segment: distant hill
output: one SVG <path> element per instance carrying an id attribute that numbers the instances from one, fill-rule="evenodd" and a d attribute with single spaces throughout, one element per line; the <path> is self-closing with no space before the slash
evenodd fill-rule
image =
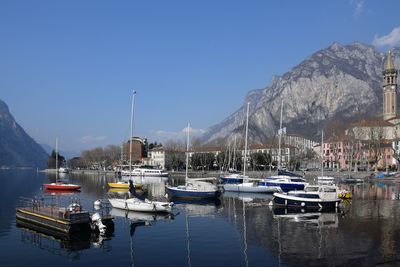
<path id="1" fill-rule="evenodd" d="M 47 161 L 48 155 L 40 145 L 33 140 L 15 120 L 9 110 L 8 106 L 4 102 L 0 100 L 0 167 L 45 167 Z"/>
<path id="2" fill-rule="evenodd" d="M 74 157 L 76 157 L 80 155 L 80 152 L 67 150 L 60 150 L 59 153 L 60 155 L 64 156 L 66 160 L 70 159 Z M 46 153 L 50 155 L 53 150 L 55 150 L 55 147 L 53 147 L 47 144 L 40 144 L 45 151 Z"/>
<path id="3" fill-rule="evenodd" d="M 283 127 L 287 127 L 288 133 L 300 134 L 315 140 L 319 140 L 321 129 L 334 120 L 343 123 L 363 118 L 382 115 L 382 101 L 383 96 L 382 77 L 385 55 L 371 46 L 359 43 L 344 45 L 334 42 L 331 46 L 316 52 L 286 73 L 281 76 L 276 76 L 269 85 L 263 89 L 253 90 L 248 93 L 242 106 L 235 112 L 221 122 L 207 129 L 203 137 L 204 143 L 211 143 L 217 140 L 228 138 L 234 134 L 241 136 L 243 132 L 247 102 L 250 102 L 249 135 L 249 142 L 264 142 L 267 138 L 276 134 L 279 127 L 280 109 L 281 103 L 283 99 Z M 395 67 L 400 68 L 400 49 L 396 47 L 393 51 Z"/>

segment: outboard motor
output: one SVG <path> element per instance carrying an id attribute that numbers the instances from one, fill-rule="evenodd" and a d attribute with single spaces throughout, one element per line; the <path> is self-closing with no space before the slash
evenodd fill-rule
<path id="1" fill-rule="evenodd" d="M 102 223 L 102 219 L 99 213 L 95 212 L 91 217 L 92 225 L 97 227 L 100 233 L 101 234 L 105 234 L 106 230 L 107 227 Z"/>

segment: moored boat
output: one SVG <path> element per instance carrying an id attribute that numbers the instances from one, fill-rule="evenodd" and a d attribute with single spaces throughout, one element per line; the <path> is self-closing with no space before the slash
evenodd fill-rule
<path id="1" fill-rule="evenodd" d="M 280 187 L 281 186 L 269 186 L 261 185 L 257 182 L 242 182 L 244 183 L 236 184 L 224 184 L 223 187 L 225 191 L 232 192 L 239 192 L 258 193 L 269 193 L 280 192 L 282 191 Z"/>
<path id="2" fill-rule="evenodd" d="M 302 178 L 298 177 L 286 176 L 282 175 L 278 175 L 276 176 L 272 176 L 265 179 L 260 180 L 259 183 L 260 185 L 276 187 L 280 187 L 283 192 L 287 192 L 293 190 L 304 190 L 305 186 L 309 185 L 308 184 L 306 180 Z"/>
<path id="3" fill-rule="evenodd" d="M 108 185 L 110 188 L 125 189 L 129 189 L 129 183 L 126 181 L 127 182 L 121 181 L 117 182 L 109 182 Z M 135 183 L 133 184 L 134 188 L 139 189 L 143 187 L 143 185 L 141 184 L 137 184 Z"/>
<path id="4" fill-rule="evenodd" d="M 189 182 L 188 176 L 189 156 L 189 142 L 190 128 L 190 124 L 188 124 L 187 142 L 186 157 L 185 185 L 172 186 L 166 185 L 166 189 L 168 197 L 173 198 L 188 198 L 186 199 L 195 198 L 199 199 L 218 198 L 220 195 L 220 191 L 218 187 L 214 184 L 203 181 L 208 178 L 191 179 Z"/>
<path id="5" fill-rule="evenodd" d="M 43 186 L 45 189 L 56 190 L 78 190 L 82 187 L 80 185 L 72 184 L 68 183 L 68 184 L 62 182 L 58 182 L 58 141 L 56 137 L 56 147 L 55 151 L 56 159 L 56 181 L 53 183 L 43 184 Z"/>
<path id="6" fill-rule="evenodd" d="M 129 189 L 129 193 L 134 196 L 130 198 L 126 199 L 116 198 L 110 198 L 108 199 L 113 208 L 123 209 L 128 211 L 149 212 L 171 212 L 174 204 L 173 202 L 169 202 L 153 201 L 147 199 L 136 193 L 132 181 L 129 181 L 130 186 Z"/>
<path id="7" fill-rule="evenodd" d="M 311 208 L 322 209 L 337 208 L 341 200 L 338 197 L 337 187 L 330 185 L 314 185 L 312 186 L 306 186 L 305 190 L 299 191 L 290 191 L 286 193 L 274 193 L 273 201 L 276 206 L 292 207 Z"/>
<path id="8" fill-rule="evenodd" d="M 333 184 L 335 180 L 335 178 L 330 176 L 318 176 L 317 178 L 318 184 Z"/>
<path id="9" fill-rule="evenodd" d="M 127 170 L 122 170 L 121 173 L 122 176 L 141 176 L 160 177 L 168 177 L 169 173 L 159 169 L 148 168 L 142 167 L 138 167 L 140 168 L 135 168 L 132 170 L 131 171 Z"/>
<path id="10" fill-rule="evenodd" d="M 43 184 L 43 187 L 47 190 L 78 190 L 82 187 L 80 185 L 72 184 L 68 184 L 60 182 L 54 182 L 56 183 Z"/>

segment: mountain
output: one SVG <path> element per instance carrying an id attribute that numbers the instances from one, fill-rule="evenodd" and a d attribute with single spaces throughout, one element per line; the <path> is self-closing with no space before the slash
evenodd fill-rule
<path id="1" fill-rule="evenodd" d="M 48 155 L 39 144 L 36 143 L 23 129 L 15 120 L 10 112 L 6 103 L 0 100 L 0 167 L 45 167 Z"/>
<path id="2" fill-rule="evenodd" d="M 250 91 L 247 95 L 243 105 L 231 115 L 219 123 L 207 129 L 202 139 L 208 143 L 243 132 L 247 102 L 250 102 L 249 131 L 249 139 L 253 142 L 264 142 L 266 138 L 276 135 L 279 126 L 280 110 L 281 103 L 283 100 L 283 127 L 287 127 L 288 133 L 296 133 L 315 140 L 319 140 L 320 131 L 334 120 L 344 123 L 362 118 L 378 116 L 382 113 L 383 90 L 382 83 L 382 73 L 386 54 L 381 53 L 371 46 L 359 43 L 344 45 L 334 43 L 327 48 L 318 51 L 283 75 L 274 77 L 271 83 L 266 88 Z M 393 52 L 395 66 L 400 67 L 400 48 L 395 48 Z"/>
<path id="3" fill-rule="evenodd" d="M 59 153 L 60 155 L 65 157 L 66 160 L 70 159 L 74 157 L 76 157 L 80 155 L 80 153 L 76 151 L 66 150 L 60 150 Z M 40 144 L 45 151 L 46 153 L 50 155 L 55 148 L 47 144 Z"/>

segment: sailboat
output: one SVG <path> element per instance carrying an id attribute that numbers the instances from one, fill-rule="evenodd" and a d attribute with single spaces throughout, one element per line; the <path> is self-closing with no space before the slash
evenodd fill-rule
<path id="1" fill-rule="evenodd" d="M 235 134 L 234 142 L 233 161 L 233 168 L 231 169 L 229 169 L 229 173 L 224 175 L 221 175 L 219 178 L 221 184 L 236 184 L 243 183 L 244 178 L 248 178 L 248 177 L 241 174 L 237 171 L 236 170 L 235 165 L 236 159 L 236 136 Z M 229 153 L 229 162 L 230 160 L 230 151 Z M 230 167 L 230 164 L 227 165 Z"/>
<path id="2" fill-rule="evenodd" d="M 254 182 L 247 181 L 251 178 L 246 177 L 247 157 L 247 146 L 248 128 L 249 106 L 250 103 L 248 101 L 247 106 L 246 121 L 245 142 L 245 146 L 243 170 L 243 177 L 245 180 L 240 183 L 235 184 L 233 183 L 226 183 L 222 185 L 225 191 L 237 192 L 241 192 L 264 193 L 270 193 L 277 192 L 281 191 L 279 187 L 280 186 L 272 186 L 260 184 L 260 183 L 256 181 Z"/>
<path id="3" fill-rule="evenodd" d="M 324 133 L 322 130 L 321 143 L 321 159 L 322 157 L 321 166 L 321 176 L 318 176 L 317 178 L 318 184 L 333 184 L 335 180 L 335 178 L 330 176 L 324 176 L 323 170 L 324 171 L 323 161 L 324 155 L 323 151 L 324 141 Z"/>
<path id="4" fill-rule="evenodd" d="M 43 184 L 43 187 L 47 190 L 78 190 L 82 187 L 80 185 L 72 184 L 68 184 L 61 182 L 58 181 L 58 140 L 56 137 L 56 147 L 55 151 L 56 159 L 56 182 L 54 183 Z"/>
<path id="5" fill-rule="evenodd" d="M 188 130 L 187 137 L 187 144 L 186 161 L 185 184 L 177 186 L 166 186 L 167 195 L 172 198 L 198 198 L 202 199 L 207 198 L 217 198 L 220 196 L 220 192 L 217 186 L 213 184 L 204 181 L 200 181 L 195 179 L 188 180 L 189 151 L 190 122 L 188 123 L 187 132 Z"/>
<path id="6" fill-rule="evenodd" d="M 289 172 L 281 169 L 281 143 L 282 135 L 286 133 L 286 127 L 282 129 L 283 100 L 281 103 L 280 116 L 280 127 L 278 133 L 279 137 L 278 156 L 278 175 L 271 176 L 265 179 L 262 179 L 259 183 L 266 186 L 276 186 L 280 187 L 281 191 L 287 192 L 291 190 L 303 190 L 307 184 L 308 185 L 307 181 L 294 173 Z"/>
<path id="7" fill-rule="evenodd" d="M 129 169 L 129 180 L 131 180 L 132 170 L 132 146 L 133 126 L 134 106 L 136 91 L 133 91 L 132 101 L 131 116 L 130 139 L 129 143 L 130 141 Z M 130 184 L 126 181 L 120 181 L 116 182 L 109 182 L 108 185 L 111 188 L 125 189 L 129 189 Z M 134 187 L 139 189 L 143 186 L 142 185 L 134 183 Z M 122 150 L 123 146 L 122 144 L 121 151 L 121 167 L 122 165 Z"/>
<path id="8" fill-rule="evenodd" d="M 139 195 L 135 192 L 135 186 L 130 178 L 129 181 L 129 193 L 135 197 L 126 199 L 116 198 L 110 198 L 108 199 L 112 207 L 126 210 L 130 211 L 149 212 L 171 212 L 173 204 L 172 202 L 151 201 Z M 133 124 L 133 118 L 134 102 L 136 91 L 133 91 L 132 103 L 131 124 L 131 138 L 132 138 Z M 132 153 L 130 154 L 130 171 L 132 167 L 132 156 L 131 158 Z M 132 151 L 132 139 L 130 141 L 130 152 Z"/>

